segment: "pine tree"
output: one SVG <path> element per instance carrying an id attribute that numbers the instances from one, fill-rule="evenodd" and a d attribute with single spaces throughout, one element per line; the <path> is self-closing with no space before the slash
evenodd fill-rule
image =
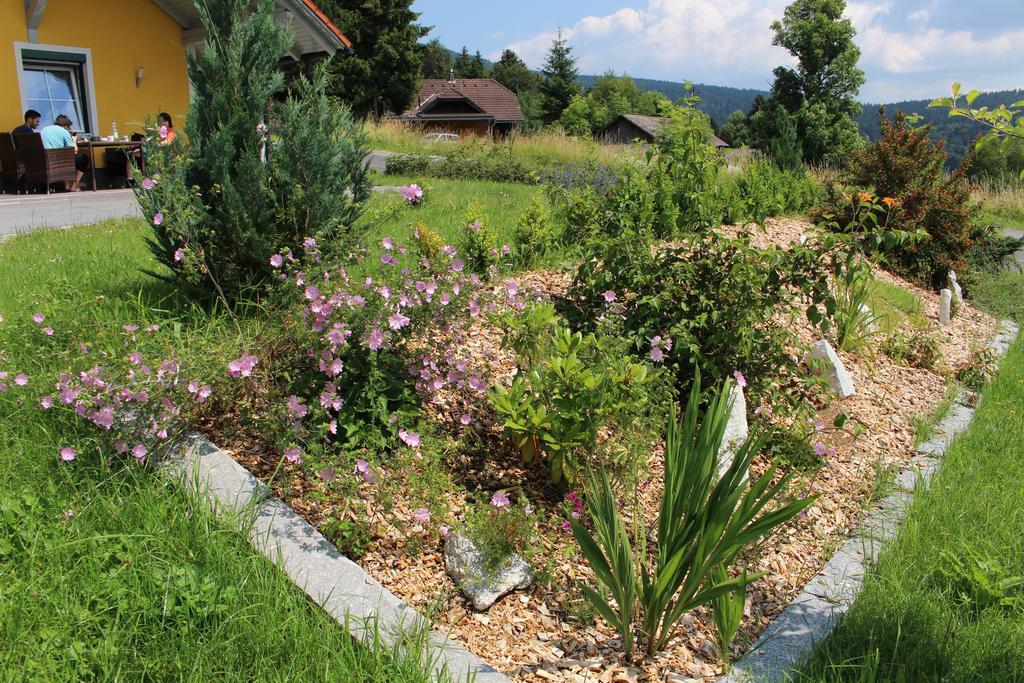
<path id="1" fill-rule="evenodd" d="M 494 65 L 492 73 L 493 78 L 510 90 L 518 94 L 540 88 L 541 80 L 540 76 L 530 70 L 525 63 L 513 50 L 505 49 L 498 62 Z"/>
<path id="2" fill-rule="evenodd" d="M 450 52 L 441 44 L 439 40 L 434 39 L 422 46 L 423 57 L 422 58 L 422 72 L 423 78 L 432 79 L 446 79 L 450 76 L 453 65 Z"/>
<path id="3" fill-rule="evenodd" d="M 179 139 L 170 147 L 154 145 L 147 149 L 147 171 L 157 180 L 137 195 L 154 228 L 149 245 L 157 261 L 166 266 L 172 276 L 160 275 L 196 293 L 229 302 L 271 278 L 270 255 L 290 250 L 300 253 L 305 237 L 334 238 L 355 221 L 370 189 L 362 159 L 366 156 L 365 134 L 345 107 L 327 96 L 327 68 L 319 68 L 311 81 L 302 77 L 285 97 L 285 78 L 279 64 L 292 46 L 292 36 L 274 20 L 275 0 L 222 0 L 198 5 L 201 22 L 208 36 L 203 51 L 188 54 L 188 70 L 194 93 L 186 120 L 187 143 Z M 275 145 L 268 145 L 268 135 L 274 136 Z M 268 120 L 275 128 L 263 128 Z"/>
<path id="4" fill-rule="evenodd" d="M 542 71 L 544 81 L 541 87 L 543 98 L 543 121 L 549 124 L 558 120 L 563 112 L 570 104 L 575 96 L 581 94 L 582 89 L 577 79 L 578 73 L 575 59 L 572 55 L 572 49 L 564 38 L 560 29 L 553 43 Z"/>
<path id="5" fill-rule="evenodd" d="M 457 78 L 466 78 L 466 74 L 470 71 L 472 59 L 467 47 L 463 46 L 461 51 L 456 57 L 453 64 L 454 76 Z"/>
<path id="6" fill-rule="evenodd" d="M 456 78 L 476 79 L 489 77 L 489 73 L 483 60 L 482 54 L 478 51 L 471 57 L 466 47 L 463 47 L 462 51 L 456 59 L 454 66 L 454 74 Z"/>
<path id="7" fill-rule="evenodd" d="M 410 9 L 414 0 L 321 0 L 320 5 L 334 23 L 343 28 L 346 35 L 352 42 L 352 54 L 337 54 L 332 60 L 333 92 L 349 104 L 358 116 L 372 115 L 380 116 L 388 112 L 400 112 L 405 110 L 416 94 L 422 68 L 423 50 L 418 41 L 431 30 L 416 24 L 420 14 Z"/>

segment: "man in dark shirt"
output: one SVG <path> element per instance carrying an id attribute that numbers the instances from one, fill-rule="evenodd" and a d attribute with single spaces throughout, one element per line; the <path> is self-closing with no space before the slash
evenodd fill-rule
<path id="1" fill-rule="evenodd" d="M 17 135 L 36 133 L 40 124 L 41 114 L 37 111 L 30 109 L 25 112 L 23 124 L 15 128 L 11 133 L 17 145 Z"/>

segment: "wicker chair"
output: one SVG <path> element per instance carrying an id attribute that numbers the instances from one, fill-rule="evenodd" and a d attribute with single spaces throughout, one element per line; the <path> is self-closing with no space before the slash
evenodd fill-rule
<path id="1" fill-rule="evenodd" d="M 62 182 L 75 182 L 77 175 L 75 164 L 75 153 L 74 148 L 44 149 L 41 136 L 37 134 L 25 134 L 17 136 L 17 145 L 25 170 L 25 183 L 41 185 L 49 191 L 52 184 Z"/>
<path id="2" fill-rule="evenodd" d="M 19 194 L 24 189 L 24 166 L 15 147 L 11 133 L 0 133 L 0 165 L 2 165 L 2 178 L 3 190 L 6 191 L 8 186 L 14 186 Z"/>

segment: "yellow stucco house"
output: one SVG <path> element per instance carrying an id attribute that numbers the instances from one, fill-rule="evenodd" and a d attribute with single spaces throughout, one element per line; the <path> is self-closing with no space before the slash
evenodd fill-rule
<path id="1" fill-rule="evenodd" d="M 191 0 L 0 0 L 0 130 L 9 131 L 22 122 L 24 110 L 35 109 L 43 114 L 42 125 L 50 124 L 58 113 L 72 117 L 76 130 L 99 136 L 110 135 L 115 124 L 122 135 L 140 130 L 143 122 L 161 110 L 170 113 L 178 124 L 187 111 L 190 93 L 186 67 L 185 52 L 202 44 L 205 35 Z M 297 40 L 289 58 L 305 62 L 351 48 L 349 41 L 310 0 L 277 0 L 276 20 L 290 25 Z"/>

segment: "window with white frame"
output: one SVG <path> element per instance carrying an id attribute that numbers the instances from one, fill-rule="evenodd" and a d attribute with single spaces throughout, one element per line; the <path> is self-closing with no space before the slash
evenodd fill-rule
<path id="1" fill-rule="evenodd" d="M 78 52 L 25 48 L 20 51 L 20 83 L 22 91 L 22 101 L 25 109 L 35 109 L 41 113 L 43 126 L 52 124 L 57 116 L 63 114 L 69 116 L 73 122 L 74 130 L 83 132 L 92 130 L 91 112 L 93 103 L 89 102 L 91 90 L 87 81 L 86 52 Z"/>

